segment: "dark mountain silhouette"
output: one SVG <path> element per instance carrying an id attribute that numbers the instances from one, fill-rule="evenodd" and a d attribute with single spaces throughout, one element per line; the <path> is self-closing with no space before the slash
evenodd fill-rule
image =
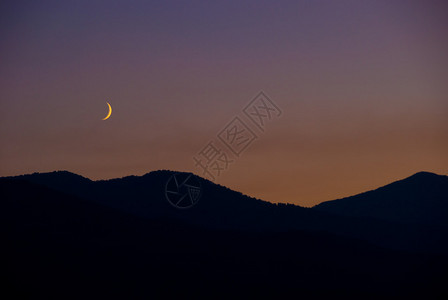
<path id="1" fill-rule="evenodd" d="M 448 176 L 444 176 L 426 172 L 419 172 L 412 176 L 377 189 L 357 195 L 337 200 L 324 202 L 314 207 L 317 210 L 338 214 L 346 216 L 375 218 L 407 224 L 418 224 L 426 226 L 430 226 L 435 229 L 448 227 Z"/>
<path id="2" fill-rule="evenodd" d="M 173 175 L 180 173 L 169 171 L 156 171 L 140 176 L 131 176 L 118 179 L 94 181 L 66 171 L 46 173 L 38 173 L 10 178 L 24 180 L 35 183 L 78 197 L 146 218 L 169 218 L 183 221 L 187 223 L 208 228 L 221 229 L 268 231 L 300 230 L 323 231 L 354 238 L 362 239 L 380 246 L 408 250 L 444 253 L 448 251 L 448 242 L 445 237 L 446 227 L 421 226 L 420 224 L 404 224 L 394 219 L 383 219 L 370 216 L 344 215 L 319 209 L 319 206 L 312 209 L 293 205 L 275 204 L 249 197 L 201 178 L 202 194 L 200 201 L 192 208 L 185 210 L 174 209 L 168 202 L 165 195 L 165 184 Z M 426 203 L 425 195 L 421 194 L 413 202 Z M 435 213 L 439 213 L 441 209 L 437 208 L 437 212 L 423 211 L 429 218 Z M 439 187 L 440 193 L 448 187 Z M 415 181 L 410 176 L 409 181 Z M 440 178 L 434 174 L 433 178 Z"/>
<path id="3" fill-rule="evenodd" d="M 277 297 L 287 296 L 316 297 L 340 296 L 358 298 L 411 296 L 444 297 L 448 266 L 447 253 L 442 246 L 445 235 L 421 224 L 406 224 L 375 217 L 352 217 L 291 205 L 278 205 L 251 198 L 200 178 L 203 193 L 197 205 L 187 210 L 176 209 L 166 201 L 164 186 L 174 172 L 158 171 L 142 175 L 104 181 L 93 181 L 68 172 L 57 172 L 0 178 L 0 213 L 3 231 L 4 256 L 2 275 L 8 291 L 19 297 L 72 298 L 117 297 L 192 296 L 243 297 L 259 295 Z M 421 248 L 415 244 L 428 244 Z"/>

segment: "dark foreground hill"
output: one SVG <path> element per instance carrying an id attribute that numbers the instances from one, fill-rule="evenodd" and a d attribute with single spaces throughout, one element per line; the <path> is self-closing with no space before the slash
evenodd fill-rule
<path id="1" fill-rule="evenodd" d="M 184 296 L 230 297 L 237 298 L 260 295 L 275 297 L 312 297 L 343 296 L 357 298 L 395 297 L 406 295 L 420 295 L 433 298 L 447 296 L 444 287 L 448 268 L 446 254 L 416 253 L 374 245 L 369 238 L 361 239 L 353 233 L 365 231 L 380 236 L 387 231 L 382 227 L 395 224 L 376 220 L 344 217 L 290 205 L 276 205 L 251 198 L 202 180 L 202 196 L 197 205 L 187 210 L 177 210 L 166 201 L 164 187 L 173 172 L 161 171 L 137 177 L 95 182 L 69 172 L 58 172 L 0 179 L 1 202 L 0 211 L 4 249 L 2 275 L 8 291 L 19 297 L 66 298 L 123 297 Z M 407 226 L 397 225 L 395 235 Z"/>
<path id="2" fill-rule="evenodd" d="M 252 198 L 200 178 L 201 194 L 199 202 L 190 209 L 175 209 L 166 199 L 166 185 L 175 172 L 167 171 L 155 171 L 142 176 L 133 176 L 103 181 L 93 181 L 69 172 L 57 172 L 27 175 L 11 178 L 15 180 L 19 179 L 45 186 L 58 191 L 145 218 L 170 218 L 211 229 L 267 231 L 301 230 L 310 231 L 323 231 L 352 238 L 362 239 L 379 246 L 403 250 L 439 253 L 448 253 L 448 218 L 444 218 L 448 212 L 446 207 L 448 186 L 445 177 L 433 174 L 426 176 L 415 175 L 405 180 L 390 185 L 399 187 L 395 192 L 389 193 L 389 186 L 353 197 L 357 208 L 362 203 L 368 208 L 363 211 L 378 213 L 355 214 L 349 209 L 343 212 L 344 208 L 337 210 L 325 209 L 325 203 L 312 209 L 292 205 L 274 204 Z M 382 205 L 386 203 L 403 203 L 402 214 L 406 209 L 422 220 L 438 220 L 434 223 L 425 223 L 411 222 L 402 222 L 405 218 L 396 212 L 400 210 L 400 205 Z M 368 203 L 355 200 L 373 193 L 378 202 L 383 203 L 373 210 Z M 326 203 L 345 203 L 344 199 Z M 413 200 L 404 202 L 410 194 Z M 434 195 L 433 185 L 438 187 Z M 391 218 L 383 218 L 382 215 L 389 215 Z M 189 174 L 180 173 L 181 177 Z M 419 193 L 414 192 L 419 189 Z"/>

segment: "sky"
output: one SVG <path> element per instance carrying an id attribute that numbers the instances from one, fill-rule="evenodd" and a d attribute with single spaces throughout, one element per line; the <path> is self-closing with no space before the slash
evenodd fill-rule
<path id="1" fill-rule="evenodd" d="M 0 7 L 0 176 L 59 170 L 67 170 L 95 180 L 143 174 L 160 169 L 192 172 L 205 177 L 203 169 L 193 159 L 201 157 L 210 141 L 220 152 L 215 158 L 225 154 L 230 163 L 214 178 L 215 182 L 254 197 L 273 202 L 285 202 L 308 206 L 370 190 L 421 171 L 448 175 L 448 5 L 443 1 L 350 0 L 282 1 L 240 1 L 2 1 Z M 254 136 L 245 148 L 236 156 L 219 136 L 228 138 L 236 117 Z M 244 112 L 245 107 L 256 107 L 261 101 L 278 106 L 270 118 L 264 118 L 262 130 Z M 108 120 L 102 120 L 107 114 L 107 101 L 114 111 Z M 261 90 L 269 100 L 257 98 Z"/>

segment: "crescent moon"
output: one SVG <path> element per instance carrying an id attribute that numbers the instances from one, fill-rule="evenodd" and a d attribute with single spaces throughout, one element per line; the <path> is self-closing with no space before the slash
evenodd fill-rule
<path id="1" fill-rule="evenodd" d="M 107 120 L 111 115 L 112 111 L 111 105 L 107 102 L 106 102 L 108 106 L 108 113 L 105 118 L 101 119 L 103 120 Z"/>

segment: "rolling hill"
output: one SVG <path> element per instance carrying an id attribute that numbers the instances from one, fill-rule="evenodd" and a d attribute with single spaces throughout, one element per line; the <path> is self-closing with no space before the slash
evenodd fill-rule
<path id="1" fill-rule="evenodd" d="M 274 204 L 249 197 L 200 178 L 201 197 L 198 203 L 190 209 L 177 209 L 168 203 L 165 193 L 166 183 L 173 175 L 188 176 L 188 174 L 168 171 L 155 171 L 142 176 L 134 176 L 104 181 L 93 181 L 69 172 L 64 171 L 4 178 L 0 178 L 1 203 L 0 208 L 5 256 L 2 275 L 10 293 L 23 297 L 70 298 L 107 296 L 112 297 L 194 296 L 216 294 L 226 297 L 300 295 L 304 297 L 325 297 L 337 295 L 350 298 L 412 295 L 443 296 L 448 267 L 448 262 L 444 232 L 435 230 L 432 224 L 413 222 L 405 223 L 401 219 L 389 219 L 377 214 L 367 216 L 325 211 L 319 207 L 309 208 L 283 204 Z M 439 185 L 440 176 L 432 174 L 418 174 L 407 179 L 392 190 L 405 192 L 412 187 L 422 191 L 421 181 L 428 187 L 438 186 L 443 191 L 444 181 Z M 425 199 L 416 197 L 412 203 Z"/>

